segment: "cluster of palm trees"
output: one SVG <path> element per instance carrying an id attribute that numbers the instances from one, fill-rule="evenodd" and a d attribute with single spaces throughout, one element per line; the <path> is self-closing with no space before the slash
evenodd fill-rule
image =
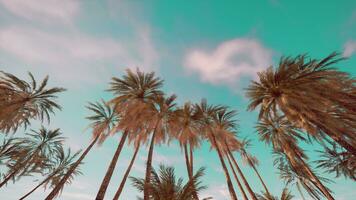
<path id="1" fill-rule="evenodd" d="M 97 200 L 107 199 L 106 193 L 123 147 L 132 145 L 135 150 L 114 196 L 114 200 L 119 199 L 141 146 L 148 145 L 145 178 L 131 178 L 134 186 L 143 193 L 143 200 L 180 199 L 200 199 L 199 192 L 205 188 L 198 180 L 203 174 L 203 168 L 194 173 L 194 152 L 204 142 L 208 142 L 218 155 L 231 199 L 238 200 L 234 185 L 236 183 L 243 199 L 263 199 L 274 200 L 279 198 L 272 195 L 257 168 L 259 160 L 248 152 L 250 140 L 237 138 L 236 111 L 227 106 L 210 104 L 204 99 L 197 103 L 186 102 L 181 106 L 177 105 L 175 95 L 167 95 L 162 91 L 163 81 L 153 73 L 145 73 L 139 70 L 127 70 L 123 77 L 111 79 L 109 90 L 113 95 L 112 99 L 91 103 L 87 107 L 93 114 L 86 118 L 91 121 L 92 139 L 87 148 L 80 154 L 64 153 L 59 130 L 49 131 L 43 128 L 37 134 L 28 134 L 35 142 L 25 142 L 32 139 L 17 138 L 5 140 L 0 149 L 0 163 L 10 168 L 4 177 L 4 182 L 29 173 L 46 173 L 47 178 L 34 189 L 49 183 L 53 188 L 45 200 L 54 199 L 68 182 L 79 172 L 79 166 L 94 146 L 102 143 L 108 138 L 117 134 L 121 136 L 114 154 L 103 178 L 96 196 Z M 356 168 L 356 93 L 355 80 L 346 73 L 341 72 L 330 66 L 340 60 L 337 54 L 332 54 L 322 60 L 309 60 L 305 55 L 294 58 L 282 58 L 277 68 L 271 67 L 259 73 L 259 80 L 253 81 L 247 89 L 247 95 L 250 100 L 249 110 L 260 109 L 256 130 L 260 136 L 260 140 L 272 145 L 276 166 L 287 186 L 295 185 L 304 200 L 302 188 L 314 199 L 334 199 L 331 191 L 322 183 L 328 180 L 319 176 L 308 162 L 309 158 L 299 144 L 317 142 L 322 149 L 322 159 L 317 161 L 317 168 L 324 169 L 329 173 L 341 174 L 348 178 L 355 180 Z M 56 93 L 64 90 L 60 88 L 45 90 L 47 77 L 38 88 L 32 75 L 30 84 L 10 74 L 3 72 L 0 81 L 0 131 L 6 133 L 17 130 L 21 125 L 28 126 L 31 119 L 47 120 L 55 107 L 61 109 L 53 100 Z M 189 182 L 183 185 L 183 180 L 175 181 L 174 168 L 161 166 L 159 176 L 152 166 L 155 145 L 168 143 L 177 140 L 184 155 Z M 245 176 L 234 153 L 238 153 L 257 175 L 264 189 L 263 195 L 258 195 Z M 284 189 L 280 199 L 289 200 L 293 197 L 288 190 Z M 49 140 L 44 146 L 40 143 Z M 229 176 L 231 171 L 235 180 Z M 14 145 L 23 147 L 14 149 Z M 25 146 L 32 143 L 31 148 Z"/>
<path id="2" fill-rule="evenodd" d="M 72 153 L 70 149 L 66 150 L 63 146 L 65 139 L 59 129 L 49 130 L 42 126 L 38 131 L 32 130 L 23 137 L 8 137 L 4 136 L 2 144 L 0 147 L 0 160 L 1 174 L 0 188 L 4 187 L 10 180 L 14 182 L 25 176 L 31 176 L 39 173 L 44 178 L 30 191 L 19 199 L 24 199 L 41 187 L 55 187 L 74 162 L 79 152 Z M 47 89 L 47 85 L 48 77 L 45 78 L 38 87 L 33 75 L 29 73 L 31 80 L 30 84 L 9 73 L 1 72 L 0 79 L 0 132 L 7 134 L 16 132 L 21 126 L 27 127 L 31 120 L 39 120 L 43 122 L 44 119 L 50 120 L 50 113 L 54 113 L 54 109 L 62 109 L 55 101 L 56 94 L 63 91 L 63 88 L 53 88 Z M 74 176 L 81 173 L 78 167 L 71 175 L 66 183 L 70 183 Z"/>

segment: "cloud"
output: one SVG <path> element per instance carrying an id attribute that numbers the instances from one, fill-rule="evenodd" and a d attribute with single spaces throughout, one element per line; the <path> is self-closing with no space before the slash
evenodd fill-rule
<path id="1" fill-rule="evenodd" d="M 223 85 L 234 86 L 241 77 L 255 77 L 257 72 L 269 66 L 272 62 L 272 51 L 266 48 L 256 39 L 238 38 L 230 41 L 226 41 L 218 45 L 215 49 L 211 50 L 194 49 L 187 53 L 184 63 L 185 69 L 190 73 L 197 73 L 202 81 L 216 85 Z"/>
<path id="2" fill-rule="evenodd" d="M 58 34 L 26 27 L 16 26 L 13 26 L 0 29 L 0 50 L 13 56 L 24 63 L 28 66 L 32 66 L 27 70 L 37 70 L 54 75 L 56 79 L 65 82 L 81 81 L 95 83 L 98 81 L 109 78 L 109 73 L 119 67 L 123 68 L 130 67 L 138 67 L 151 70 L 158 65 L 158 56 L 150 36 L 150 32 L 148 28 L 138 31 L 136 37 L 128 41 L 121 41 L 117 39 L 92 37 L 90 35 L 78 32 L 71 32 Z"/>
<path id="3" fill-rule="evenodd" d="M 73 19 L 78 13 L 80 9 L 79 1 L 73 0 L 31 0 L 27 1 L 17 0 L 0 0 L 1 4 L 12 13 L 17 16 L 33 21 L 38 21 L 46 23 L 51 23 L 54 21 L 64 23 L 71 23 Z"/>
<path id="4" fill-rule="evenodd" d="M 346 42 L 344 46 L 343 56 L 345 57 L 349 57 L 356 52 L 356 41 L 351 40 L 347 42 Z"/>

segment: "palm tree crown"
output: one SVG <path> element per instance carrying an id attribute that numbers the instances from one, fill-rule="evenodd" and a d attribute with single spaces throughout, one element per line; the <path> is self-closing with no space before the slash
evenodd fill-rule
<path id="1" fill-rule="evenodd" d="M 304 130 L 311 136 L 319 140 L 326 139 L 325 134 L 352 153 L 356 155 L 356 135 L 354 134 L 356 129 L 356 113 L 355 106 L 356 92 L 355 81 L 347 73 L 341 72 L 330 66 L 343 59 L 338 58 L 338 54 L 333 53 L 322 60 L 307 60 L 305 56 L 299 56 L 295 58 L 282 58 L 276 70 L 271 67 L 264 71 L 259 73 L 259 81 L 253 81 L 247 90 L 247 95 L 250 99 L 249 110 L 253 110 L 260 105 L 260 118 L 273 115 L 281 111 L 293 125 Z"/>
<path id="2" fill-rule="evenodd" d="M 204 168 L 200 168 L 190 181 L 184 184 L 182 178 L 176 179 L 175 171 L 173 167 L 166 167 L 160 164 L 159 170 L 159 174 L 152 168 L 151 177 L 151 181 L 148 186 L 151 192 L 149 198 L 151 200 L 194 200 L 194 193 L 199 192 L 207 187 L 201 185 L 201 181 L 199 180 L 204 174 Z M 133 181 L 133 186 L 137 188 L 141 193 L 144 189 L 145 180 L 131 177 L 132 183 Z"/>
<path id="3" fill-rule="evenodd" d="M 35 79 L 30 72 L 29 75 L 31 79 L 30 83 L 20 79 L 11 74 L 0 71 L 0 131 L 7 133 L 11 131 L 15 132 L 23 124 L 26 128 L 30 123 L 30 119 L 38 119 L 42 121 L 45 119 L 50 120 L 50 114 L 54 113 L 54 109 L 61 109 L 61 106 L 56 103 L 55 99 L 57 98 L 56 94 L 65 91 L 65 89 L 56 87 L 48 89 L 46 89 L 48 80 L 48 76 L 43 80 L 39 86 L 37 84 Z"/>

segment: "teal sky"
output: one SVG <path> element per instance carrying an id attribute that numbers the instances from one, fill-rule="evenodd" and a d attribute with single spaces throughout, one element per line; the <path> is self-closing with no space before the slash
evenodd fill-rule
<path id="1" fill-rule="evenodd" d="M 195 102 L 206 97 L 210 103 L 228 105 L 239 111 L 240 137 L 248 137 L 254 140 L 250 150 L 260 161 L 259 169 L 272 192 L 279 195 L 284 186 L 272 164 L 273 160 L 270 147 L 259 141 L 254 129 L 257 113 L 246 111 L 247 103 L 243 89 L 247 87 L 249 80 L 255 78 L 257 72 L 271 65 L 276 64 L 281 56 L 295 56 L 299 54 L 307 53 L 314 58 L 321 58 L 336 50 L 349 59 L 338 64 L 339 69 L 356 76 L 356 1 L 351 0 L 335 1 L 284 1 L 280 0 L 220 1 L 164 1 L 118 1 L 33 0 L 29 1 L 13 0 L 0 0 L 0 69 L 24 77 L 29 70 L 39 79 L 48 74 L 50 78 L 50 84 L 65 87 L 68 91 L 60 95 L 59 101 L 64 110 L 57 113 L 49 127 L 55 128 L 60 127 L 68 140 L 68 146 L 77 150 L 86 147 L 90 141 L 90 130 L 86 129 L 88 122 L 85 118 L 88 114 L 85 106 L 86 102 L 112 98 L 111 94 L 105 91 L 112 76 L 122 76 L 125 68 L 140 68 L 145 71 L 154 71 L 165 80 L 164 90 L 169 94 L 177 93 L 179 103 L 189 100 Z M 92 150 L 81 169 L 84 175 L 77 177 L 71 186 L 65 188 L 60 199 L 69 200 L 94 199 L 98 188 L 117 145 L 118 135 Z M 210 152 L 208 143 L 195 153 L 196 167 L 207 166 L 207 173 L 203 182 L 210 187 L 201 195 L 212 196 L 217 200 L 224 200 L 229 198 L 220 164 L 214 151 Z M 179 176 L 186 177 L 184 158 L 177 144 L 173 143 L 168 146 L 164 145 L 155 149 L 154 164 L 164 163 L 175 166 Z M 17 199 L 36 184 L 33 180 L 40 177 L 28 177 L 8 186 L 0 191 L 0 199 L 13 200 Z M 326 175 L 336 182 L 328 185 L 338 200 L 351 200 L 355 195 L 356 184 L 343 178 L 336 179 L 331 175 Z M 132 154 L 132 147 L 128 146 L 124 149 L 107 194 L 107 199 L 111 199 L 118 186 Z M 136 176 L 143 176 L 146 151 L 142 148 L 131 175 Z M 255 191 L 260 192 L 262 188 L 255 175 L 248 167 L 242 167 Z M 139 194 L 127 183 L 122 200 L 132 200 Z M 317 147 L 303 146 L 313 162 L 318 156 L 314 152 Z M 50 191 L 39 190 L 28 199 L 40 200 Z M 297 199 L 302 198 L 292 189 Z M 20 136 L 22 131 L 16 134 Z"/>

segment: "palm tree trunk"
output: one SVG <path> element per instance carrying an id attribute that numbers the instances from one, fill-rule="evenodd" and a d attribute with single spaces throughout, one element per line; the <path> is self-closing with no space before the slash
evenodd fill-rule
<path id="1" fill-rule="evenodd" d="M 29 192 L 20 198 L 19 200 L 22 200 L 29 196 L 31 194 L 45 183 L 50 179 L 57 173 L 55 172 L 54 172 L 45 179 L 34 188 Z"/>
<path id="2" fill-rule="evenodd" d="M 320 181 L 316 176 L 311 170 L 307 164 L 305 163 L 303 159 L 299 159 L 301 162 L 303 166 L 307 172 L 312 178 L 315 185 L 318 187 L 328 200 L 334 200 L 333 196 L 330 193 L 327 189 Z"/>
<path id="3" fill-rule="evenodd" d="M 114 196 L 113 200 L 118 200 L 121 194 L 127 179 L 133 165 L 140 147 L 140 145 L 139 143 L 136 147 L 134 154 L 126 171 L 123 178 L 117 191 Z"/>
<path id="4" fill-rule="evenodd" d="M 128 135 L 128 131 L 124 131 L 114 155 L 111 161 L 104 178 L 102 182 L 99 190 L 96 197 L 96 200 L 103 200 L 108 186 L 109 184 L 114 171 L 119 157 L 122 149 L 125 143 L 126 139 Z"/>
<path id="5" fill-rule="evenodd" d="M 146 167 L 146 171 L 144 187 L 144 200 L 149 200 L 149 194 L 148 187 L 147 187 L 150 182 L 151 173 L 152 169 L 152 165 L 153 153 L 155 141 L 156 130 L 157 126 L 154 131 L 152 136 L 150 145 L 149 150 L 147 161 Z"/>
<path id="6" fill-rule="evenodd" d="M 184 144 L 184 153 L 185 157 L 186 165 L 187 170 L 189 179 L 191 179 L 192 175 L 191 170 L 191 166 L 190 161 L 187 150 L 187 144 Z"/>
<path id="7" fill-rule="evenodd" d="M 257 175 L 263 186 L 266 192 L 266 195 L 267 193 L 270 197 L 272 195 L 270 194 L 268 189 L 261 176 L 253 163 L 250 159 L 249 157 L 248 159 L 253 169 Z"/>
<path id="8" fill-rule="evenodd" d="M 72 165 L 65 175 L 60 181 L 54 188 L 51 192 L 45 199 L 46 200 L 51 200 L 55 198 L 61 189 L 62 188 L 63 188 L 68 179 L 86 156 L 97 141 L 100 135 L 98 135 L 91 143 L 86 149 L 76 162 Z"/>
<path id="9" fill-rule="evenodd" d="M 249 194 L 253 200 L 257 200 L 257 198 L 255 194 L 251 188 L 245 177 L 243 173 L 238 165 L 238 164 L 236 160 L 232 154 L 228 146 L 229 145 L 226 145 L 228 153 L 234 164 L 236 168 L 244 183 L 244 184 L 247 189 L 249 193 Z"/>
<path id="10" fill-rule="evenodd" d="M 187 144 L 184 144 L 184 152 L 185 156 L 186 164 L 188 175 L 190 181 L 192 180 L 193 176 L 192 165 L 193 159 L 192 155 L 193 156 L 191 148 L 190 149 L 190 160 L 188 154 L 188 149 Z M 194 199 L 199 200 L 199 199 L 198 195 L 196 191 L 194 191 L 193 195 Z"/>
<path id="11" fill-rule="evenodd" d="M 220 161 L 222 166 L 227 180 L 227 184 L 229 189 L 230 195 L 232 200 L 237 200 L 236 192 L 235 191 L 233 187 L 233 185 L 231 181 L 230 174 L 229 176 L 228 170 L 225 163 L 223 159 L 223 156 L 221 151 L 216 141 L 214 134 L 211 134 L 213 140 L 214 146 L 215 146 L 219 156 Z"/>
<path id="12" fill-rule="evenodd" d="M 193 160 L 194 162 L 193 155 L 193 149 L 190 143 L 189 147 L 190 153 L 190 170 L 192 175 L 193 175 L 194 169 Z"/>
<path id="13" fill-rule="evenodd" d="M 232 168 L 233 174 L 234 175 L 236 182 L 237 180 L 238 186 L 243 196 L 243 198 L 244 200 L 248 200 L 247 196 L 243 188 L 241 183 L 238 178 L 234 168 L 232 164 L 231 160 L 229 156 L 226 156 L 228 160 L 231 170 Z"/>

